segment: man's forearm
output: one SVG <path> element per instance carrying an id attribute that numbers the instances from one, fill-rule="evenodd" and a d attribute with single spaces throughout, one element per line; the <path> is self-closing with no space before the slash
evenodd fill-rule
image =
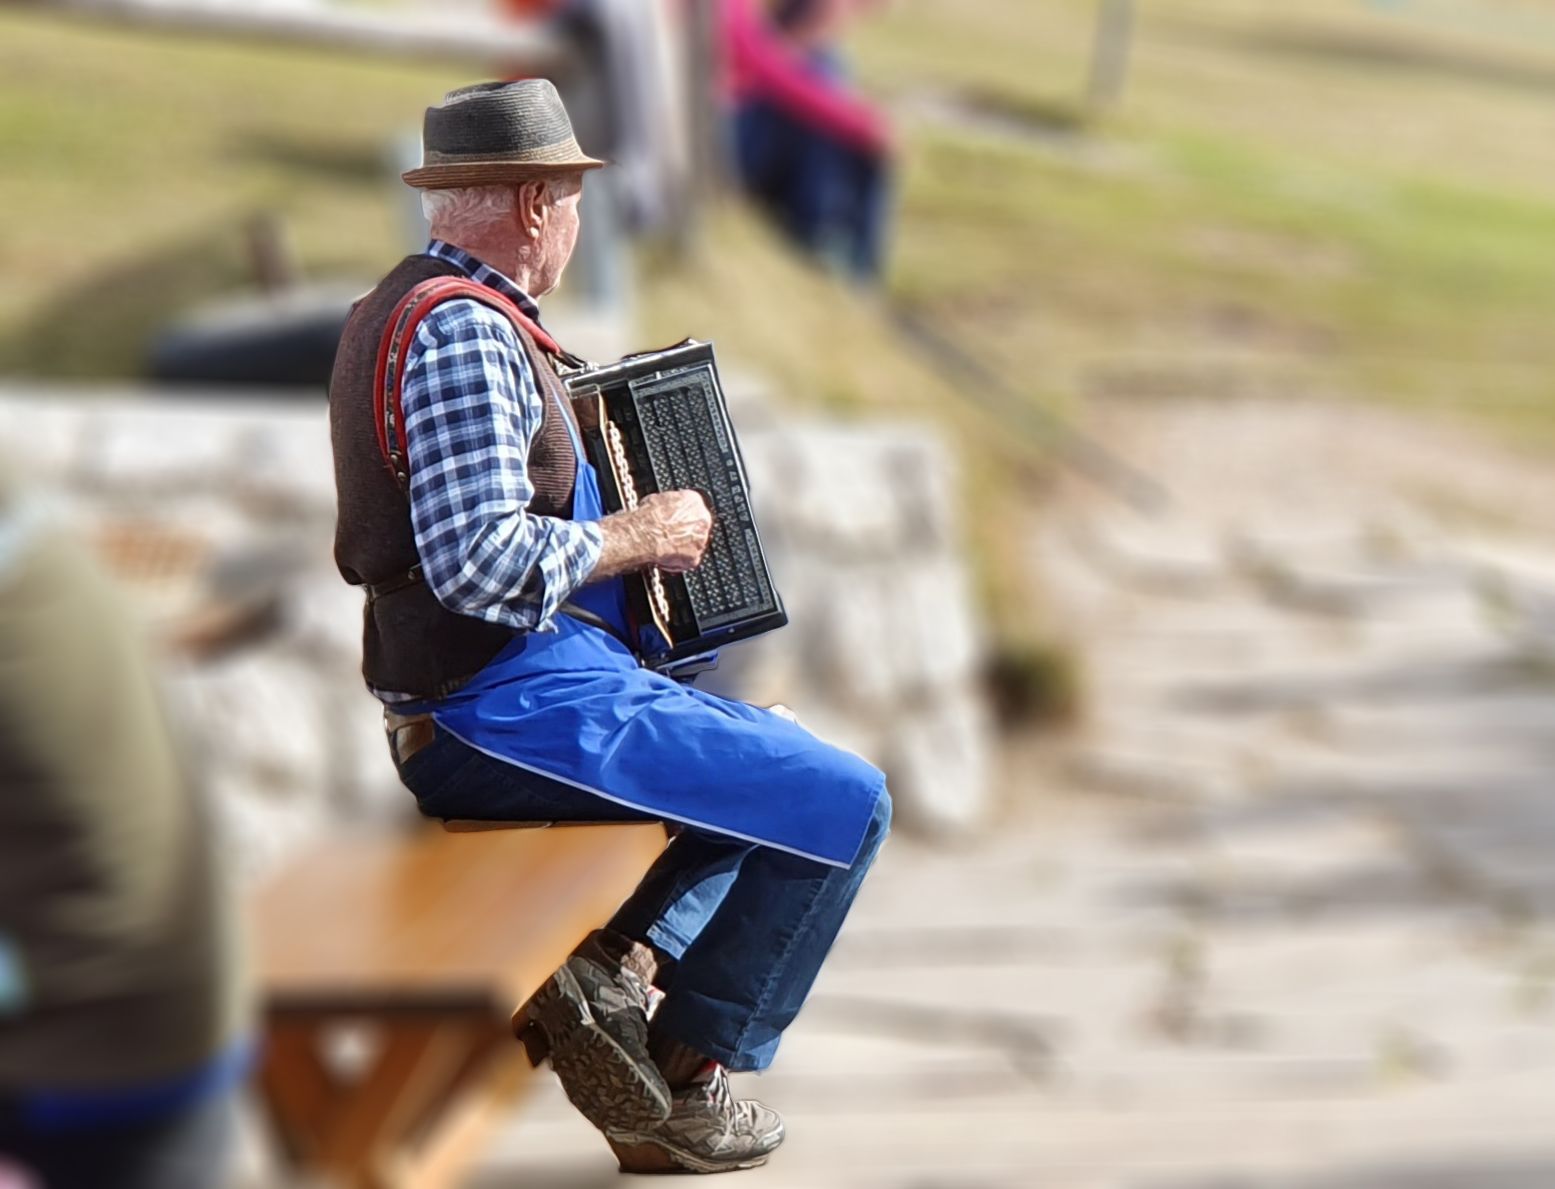
<path id="1" fill-rule="evenodd" d="M 685 572 L 699 564 L 708 541 L 712 525 L 711 513 L 703 496 L 690 490 L 650 494 L 636 508 L 619 512 L 598 521 L 602 539 L 601 554 L 587 581 L 598 581 L 656 566 L 671 573 Z"/>
<path id="2" fill-rule="evenodd" d="M 659 538 L 651 518 L 639 510 L 629 510 L 610 515 L 597 522 L 601 533 L 602 545 L 599 558 L 588 578 L 589 583 L 643 570 L 658 560 Z"/>

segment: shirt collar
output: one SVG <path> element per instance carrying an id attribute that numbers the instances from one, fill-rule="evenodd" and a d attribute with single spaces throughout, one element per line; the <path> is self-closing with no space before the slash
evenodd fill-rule
<path id="1" fill-rule="evenodd" d="M 473 280 L 490 288 L 515 302 L 524 313 L 538 323 L 540 319 L 539 307 L 533 298 L 509 278 L 461 248 L 438 239 L 432 239 L 427 249 L 427 255 L 458 267 Z"/>

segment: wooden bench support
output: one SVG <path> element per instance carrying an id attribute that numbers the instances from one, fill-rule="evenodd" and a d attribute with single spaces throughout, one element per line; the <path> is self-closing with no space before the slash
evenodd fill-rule
<path id="1" fill-rule="evenodd" d="M 510 1013 L 548 977 L 586 932 L 604 921 L 632 890 L 665 843 L 658 825 L 446 832 L 429 825 L 410 834 L 340 840 L 301 858 L 270 884 L 256 904 L 268 1037 L 260 1071 L 260 1088 L 283 1152 L 297 1171 L 346 1189 L 449 1189 L 457 1184 L 490 1128 L 508 1112 L 530 1082 L 529 1064 L 510 1032 Z M 365 1027 L 375 1044 L 366 1059 L 348 1071 L 329 1059 L 330 1039 L 343 1027 Z"/>
<path id="2" fill-rule="evenodd" d="M 399 1019 L 379 1017 L 372 1022 L 381 1032 L 381 1046 L 366 1069 L 348 1080 L 330 1072 L 322 1054 L 333 1026 L 358 1024 L 360 1018 L 307 1013 L 293 1019 L 280 1012 L 272 1021 L 260 1079 L 279 1139 L 293 1164 L 358 1189 L 438 1189 L 452 1183 L 501 1107 L 511 1106 L 526 1083 L 529 1067 L 502 1020 L 473 1014 L 467 1019 L 419 1013 Z M 471 1128 L 471 1117 L 479 1117 L 483 1125 Z"/>

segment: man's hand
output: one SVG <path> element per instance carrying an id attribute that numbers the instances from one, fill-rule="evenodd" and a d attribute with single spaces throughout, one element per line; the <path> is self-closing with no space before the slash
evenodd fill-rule
<path id="1" fill-rule="evenodd" d="M 712 529 L 712 515 L 704 497 L 694 490 L 649 494 L 635 509 L 614 514 L 600 521 L 603 543 L 600 559 L 589 579 L 594 581 L 642 570 L 651 566 L 673 573 L 681 573 L 695 568 L 702 561 Z"/>
<path id="2" fill-rule="evenodd" d="M 659 551 L 652 564 L 667 572 L 681 573 L 695 568 L 703 559 L 712 529 L 712 514 L 704 496 L 695 491 L 682 490 L 649 495 L 638 504 L 637 513 L 648 517 L 655 533 Z"/>

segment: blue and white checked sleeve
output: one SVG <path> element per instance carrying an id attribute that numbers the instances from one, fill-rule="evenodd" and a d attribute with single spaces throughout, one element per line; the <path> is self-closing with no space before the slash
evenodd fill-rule
<path id="1" fill-rule="evenodd" d="M 402 397 L 409 460 L 412 521 L 423 573 L 441 603 L 455 612 L 520 629 L 548 630 L 561 604 L 586 580 L 598 561 L 602 540 L 598 524 L 534 515 L 526 509 L 535 492 L 527 474 L 527 456 L 545 409 L 526 354 L 507 319 L 477 302 L 457 299 L 440 305 L 423 321 L 407 354 Z"/>

